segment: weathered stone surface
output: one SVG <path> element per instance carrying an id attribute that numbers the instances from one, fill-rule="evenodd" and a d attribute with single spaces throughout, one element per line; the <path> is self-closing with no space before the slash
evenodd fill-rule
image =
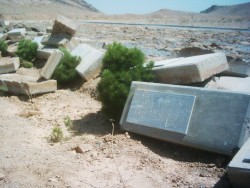
<path id="1" fill-rule="evenodd" d="M 19 28 L 17 29 L 13 29 L 8 32 L 8 36 L 21 36 L 25 35 L 26 31 L 26 29 L 24 28 Z"/>
<path id="2" fill-rule="evenodd" d="M 216 77 L 207 83 L 205 87 L 208 88 L 218 89 L 222 89 L 226 90 L 242 92 L 246 93 L 250 93 L 250 77 L 243 78 L 233 77 L 228 77 L 224 76 L 226 77 Z"/>
<path id="3" fill-rule="evenodd" d="M 11 43 L 16 43 L 22 40 L 23 38 L 24 40 L 24 36 L 8 36 L 8 39 L 11 40 Z"/>
<path id="4" fill-rule="evenodd" d="M 69 41 L 67 39 L 66 41 L 59 44 L 60 47 L 63 47 L 69 50 L 70 51 L 74 50 L 80 43 L 79 40 L 75 39 L 77 38 L 72 37 Z"/>
<path id="5" fill-rule="evenodd" d="M 246 77 L 250 76 L 250 67 L 249 63 L 247 63 L 243 61 L 238 61 L 240 62 L 229 62 L 229 69 L 225 71 L 222 72 L 221 75 L 229 76 L 233 76 Z"/>
<path id="6" fill-rule="evenodd" d="M 206 150 L 224 154 L 231 155 L 236 148 L 240 148 L 250 135 L 246 123 L 250 117 L 249 111 L 250 109 L 250 94 L 244 94 L 233 92 L 228 92 L 220 90 L 214 90 L 201 88 L 163 84 L 139 82 L 133 82 L 130 91 L 120 122 L 121 128 L 125 130 L 159 139 Z"/>
<path id="7" fill-rule="evenodd" d="M 4 33 L 0 33 L 0 40 L 4 40 L 5 41 L 6 40 L 8 35 L 6 33 L 2 34 Z"/>
<path id="8" fill-rule="evenodd" d="M 2 27 L 9 26 L 10 22 L 5 20 L 0 20 L 0 26 Z"/>
<path id="9" fill-rule="evenodd" d="M 56 67 L 60 62 L 61 58 L 63 57 L 63 53 L 59 50 L 55 50 L 51 55 L 47 61 L 41 72 L 41 75 L 43 78 L 50 79 L 52 76 Z"/>
<path id="10" fill-rule="evenodd" d="M 67 18 L 61 15 L 59 15 L 55 21 L 53 26 L 52 33 L 53 34 L 67 33 L 68 34 L 71 36 L 73 36 L 76 32 L 78 26 L 70 20 Z"/>
<path id="11" fill-rule="evenodd" d="M 211 50 L 204 49 L 197 47 L 185 47 L 187 48 L 177 49 L 179 50 L 174 50 L 171 55 L 173 57 L 188 57 L 200 55 L 215 53 Z"/>
<path id="12" fill-rule="evenodd" d="M 46 33 L 51 33 L 52 31 L 52 27 L 47 27 L 46 29 Z"/>
<path id="13" fill-rule="evenodd" d="M 17 55 L 16 54 L 18 49 L 18 44 L 16 43 L 14 44 L 12 44 L 8 46 L 7 51 L 9 55 L 13 57 Z"/>
<path id="14" fill-rule="evenodd" d="M 234 187 L 248 188 L 250 184 L 250 139 L 247 140 L 247 141 L 238 152 L 234 157 L 227 167 L 227 171 L 230 181 Z"/>
<path id="15" fill-rule="evenodd" d="M 71 40 L 71 36 L 67 34 L 63 33 L 61 34 L 52 35 L 44 36 L 41 42 L 44 45 L 52 47 L 56 47 L 57 48 L 63 45 L 65 44 L 63 43 L 66 43 Z"/>
<path id="16" fill-rule="evenodd" d="M 44 47 L 45 46 L 41 43 L 44 37 L 45 36 L 38 36 L 34 38 L 33 41 L 34 43 L 35 41 L 38 45 L 39 50 L 40 49 Z"/>
<path id="17" fill-rule="evenodd" d="M 36 80 L 39 80 L 41 78 L 39 70 L 35 68 L 27 68 L 21 67 L 17 69 L 16 73 L 20 75 L 27 75 L 31 76 L 38 79 Z"/>
<path id="18" fill-rule="evenodd" d="M 20 65 L 20 61 L 18 57 L 13 58 L 9 58 L 7 57 L 5 58 L 1 58 L 0 61 L 0 74 L 8 73 L 13 72 L 15 72 L 18 68 Z"/>
<path id="19" fill-rule="evenodd" d="M 79 46 L 75 48 L 76 49 L 71 52 L 72 55 L 81 57 L 81 61 L 79 65 L 76 68 L 76 70 L 81 77 L 86 81 L 87 81 L 93 78 L 100 73 L 101 68 L 102 66 L 102 62 L 104 55 L 105 54 L 101 51 L 93 48 L 89 46 L 84 44 L 80 44 Z"/>
<path id="20" fill-rule="evenodd" d="M 51 55 L 56 49 L 57 48 L 50 48 L 44 47 L 42 48 L 37 50 L 37 52 L 36 57 L 39 58 L 44 59 L 48 59 Z"/>
<path id="21" fill-rule="evenodd" d="M 53 92 L 57 90 L 57 81 L 55 80 L 50 80 L 41 82 L 35 77 L 25 75 L 13 74 L 2 74 L 4 75 L 0 75 L 0 86 L 5 86 L 8 88 L 8 92 L 16 94 L 27 94 L 29 95 L 46 93 L 51 92 Z"/>
<path id="22" fill-rule="evenodd" d="M 197 56 L 182 58 L 173 59 L 157 62 L 153 69 L 153 73 L 154 73 L 158 81 L 162 83 L 181 84 L 188 84 L 192 83 L 201 82 L 210 77 L 223 71 L 228 69 L 228 65 L 227 60 L 225 54 L 221 53 L 212 53 L 214 54 L 209 54 Z"/>

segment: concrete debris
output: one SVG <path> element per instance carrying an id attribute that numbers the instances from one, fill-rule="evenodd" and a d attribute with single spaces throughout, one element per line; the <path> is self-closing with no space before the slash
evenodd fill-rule
<path id="1" fill-rule="evenodd" d="M 232 183 L 233 187 L 248 188 L 250 184 L 250 139 L 247 140 L 247 141 L 238 152 L 229 164 L 227 168 L 227 172 L 231 183 Z"/>
<path id="2" fill-rule="evenodd" d="M 102 66 L 102 62 L 104 55 L 105 54 L 101 51 L 84 44 L 81 44 L 75 48 L 71 53 L 72 55 L 81 57 L 81 61 L 79 65 L 76 68 L 76 70 L 81 77 L 86 81 L 87 81 L 93 78 L 99 74 L 101 70 Z"/>
<path id="3" fill-rule="evenodd" d="M 60 61 L 64 54 L 59 50 L 55 50 L 51 55 L 47 61 L 41 72 L 41 76 L 46 79 L 50 79 L 51 78 L 53 74 L 55 69 L 60 62 Z"/>
<path id="4" fill-rule="evenodd" d="M 15 72 L 18 68 L 20 65 L 20 61 L 18 57 L 11 58 L 5 57 L 7 58 L 1 58 L 0 61 L 0 74 Z"/>
<path id="5" fill-rule="evenodd" d="M 42 59 L 48 59 L 55 50 L 57 50 L 57 48 L 50 48 L 44 47 L 42 48 L 37 50 L 37 54 L 36 57 Z"/>
<path id="6" fill-rule="evenodd" d="M 227 56 L 229 67 L 229 69 L 221 73 L 223 74 L 220 75 L 229 76 L 246 77 L 250 76 L 250 68 L 249 63 L 248 63 L 244 61 L 240 58 L 235 57 L 237 58 Z"/>
<path id="7" fill-rule="evenodd" d="M 5 41 L 7 38 L 8 34 L 4 33 L 5 34 L 1 33 L 0 34 L 0 40 L 1 40 Z"/>
<path id="8" fill-rule="evenodd" d="M 219 89 L 221 89 L 233 91 L 237 91 L 243 93 L 250 93 L 250 77 L 242 78 L 232 77 L 228 77 L 224 76 L 226 77 L 215 77 L 205 85 L 206 88 Z"/>
<path id="9" fill-rule="evenodd" d="M 10 22 L 5 20 L 0 20 L 0 27 L 5 27 L 10 25 Z"/>
<path id="10" fill-rule="evenodd" d="M 40 49 L 44 47 L 45 46 L 41 43 L 44 37 L 45 36 L 38 36 L 34 38 L 33 41 L 34 43 L 35 41 L 38 45 L 39 50 Z"/>
<path id="11" fill-rule="evenodd" d="M 52 33 L 52 27 L 47 27 L 46 29 L 46 33 Z"/>
<path id="12" fill-rule="evenodd" d="M 8 54 L 12 57 L 15 57 L 18 49 L 18 44 L 16 43 L 9 45 L 7 50 Z"/>
<path id="13" fill-rule="evenodd" d="M 189 57 L 193 56 L 202 55 L 214 53 L 214 51 L 200 48 L 198 47 L 185 47 L 187 48 L 177 49 L 179 50 L 174 50 L 171 55 L 171 57 L 177 57 L 175 58 L 182 57 Z"/>
<path id="14" fill-rule="evenodd" d="M 55 34 L 65 33 L 71 35 L 69 36 L 74 36 L 76 32 L 78 26 L 73 22 L 67 18 L 61 15 L 59 15 L 55 21 L 53 26 L 51 34 L 52 32 L 53 36 Z"/>
<path id="15" fill-rule="evenodd" d="M 248 121 L 250 117 L 250 94 L 244 94 L 233 92 L 192 87 L 163 84 L 139 82 L 132 82 L 130 91 L 120 122 L 121 128 L 128 131 L 167 141 L 228 155 L 232 155 L 236 148 L 240 148 L 245 142 L 250 135 Z"/>
<path id="16" fill-rule="evenodd" d="M 61 34 L 50 35 L 44 36 L 41 42 L 44 45 L 51 47 L 55 47 L 57 48 L 61 46 L 65 43 L 69 41 L 70 41 L 71 37 L 70 35 L 63 33 L 59 33 Z"/>
<path id="17" fill-rule="evenodd" d="M 8 32 L 8 36 L 24 36 L 26 33 L 26 29 L 24 28 L 20 28 L 16 29 L 13 29 Z"/>
<path id="18" fill-rule="evenodd" d="M 0 75 L 0 86 L 8 87 L 7 88 L 8 92 L 16 94 L 24 94 L 28 95 L 41 94 L 51 92 L 53 92 L 57 90 L 57 81 L 55 80 L 51 80 L 39 82 L 39 80 L 35 77 L 25 75 L 13 74 L 2 74 L 4 75 Z"/>
<path id="19" fill-rule="evenodd" d="M 228 65 L 226 57 L 224 53 L 215 53 L 203 55 L 184 58 L 179 58 L 162 61 L 156 62 L 153 71 L 158 81 L 162 83 L 181 84 L 187 84 L 201 82 L 210 77 L 228 69 Z"/>

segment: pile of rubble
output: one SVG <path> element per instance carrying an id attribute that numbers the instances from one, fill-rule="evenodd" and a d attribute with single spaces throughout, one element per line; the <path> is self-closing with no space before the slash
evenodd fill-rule
<path id="1" fill-rule="evenodd" d="M 91 46 L 85 44 L 81 44 L 79 39 L 74 36 L 77 30 L 77 25 L 70 20 L 60 15 L 54 22 L 53 28 L 47 28 L 46 33 L 40 32 L 40 30 L 36 29 L 30 33 L 27 32 L 27 27 L 19 28 L 14 28 L 8 27 L 10 22 L 2 21 L 1 23 L 2 27 L 8 29 L 2 30 L 6 33 L 0 33 L 0 40 L 5 40 L 8 44 L 8 51 L 9 57 L 0 58 L 0 86 L 7 87 L 8 92 L 16 94 L 26 94 L 30 95 L 51 92 L 57 90 L 57 81 L 52 79 L 55 69 L 60 62 L 64 54 L 57 48 L 63 47 L 69 50 L 72 55 L 81 57 L 81 62 L 76 68 L 77 73 L 86 81 L 90 80 L 100 73 L 102 65 L 102 60 L 104 56 L 104 52 L 91 47 Z M 16 55 L 18 44 L 18 42 L 25 38 L 31 39 L 38 44 L 37 59 L 42 59 L 46 61 L 46 63 L 40 71 L 33 69 L 20 68 L 20 60 Z M 15 27 L 22 27 L 22 24 L 19 24 Z"/>

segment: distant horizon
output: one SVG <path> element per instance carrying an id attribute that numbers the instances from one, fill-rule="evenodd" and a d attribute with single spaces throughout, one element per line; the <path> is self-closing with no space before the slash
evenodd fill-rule
<path id="1" fill-rule="evenodd" d="M 168 9 L 180 11 L 191 12 L 198 13 L 204 10 L 205 10 L 213 5 L 223 6 L 227 6 L 246 3 L 250 3 L 250 1 L 248 0 L 202 0 L 204 1 L 196 0 L 191 0 L 187 1 L 181 0 L 143 0 L 143 2 L 131 0 L 84 0 L 103 13 L 111 15 L 116 14 L 142 14 L 151 13 L 157 11 L 161 9 Z"/>

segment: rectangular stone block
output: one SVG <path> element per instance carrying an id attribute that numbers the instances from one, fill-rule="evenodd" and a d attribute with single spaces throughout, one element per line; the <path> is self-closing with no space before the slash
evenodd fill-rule
<path id="1" fill-rule="evenodd" d="M 5 41 L 7 38 L 8 34 L 4 33 L 5 34 L 1 33 L 0 34 L 0 40 L 1 40 Z"/>
<path id="2" fill-rule="evenodd" d="M 78 26 L 72 21 L 65 17 L 61 15 L 59 15 L 55 21 L 52 29 L 52 34 L 56 34 L 65 33 L 69 34 L 71 36 L 75 35 L 76 31 Z"/>
<path id="3" fill-rule="evenodd" d="M 102 61 L 104 57 L 104 53 L 101 51 L 93 48 L 83 57 L 81 57 L 82 59 L 80 63 L 76 68 L 76 70 L 81 77 L 86 81 L 87 81 L 93 78 L 99 74 L 101 70 L 102 66 Z"/>
<path id="4" fill-rule="evenodd" d="M 49 92 L 53 92 L 57 90 L 57 81 L 55 80 L 51 80 L 39 82 L 38 78 L 36 77 L 29 76 L 25 75 L 13 74 L 2 74 L 4 75 L 0 75 L 0 86 L 4 86 L 8 88 L 8 92 L 16 94 L 23 94 L 30 95 L 47 93 Z"/>
<path id="5" fill-rule="evenodd" d="M 219 89 L 234 91 L 240 92 L 243 93 L 250 93 L 250 77 L 243 78 L 222 76 L 220 77 L 215 77 L 205 85 L 206 88 Z"/>
<path id="6" fill-rule="evenodd" d="M 71 40 L 71 36 L 67 34 L 63 33 L 62 34 L 50 35 L 44 36 L 41 42 L 44 45 L 51 47 L 55 47 L 57 48 L 61 46 L 65 43 L 69 42 Z"/>
<path id="7" fill-rule="evenodd" d="M 38 45 L 39 50 L 40 49 L 44 47 L 45 46 L 41 43 L 43 38 L 45 37 L 43 36 L 38 36 L 34 38 L 33 41 L 34 43 L 35 41 Z"/>
<path id="8" fill-rule="evenodd" d="M 18 44 L 16 43 L 9 45 L 7 49 L 8 54 L 12 57 L 15 57 L 18 49 Z"/>
<path id="9" fill-rule="evenodd" d="M 6 57 L 7 58 L 1 58 L 0 61 L 0 74 L 10 73 L 11 72 L 15 72 L 18 68 L 20 66 L 20 62 L 19 57 L 10 58 Z"/>
<path id="10" fill-rule="evenodd" d="M 225 71 L 222 72 L 221 75 L 228 76 L 246 77 L 249 77 L 250 75 L 250 67 L 249 63 L 245 62 L 241 61 L 243 62 L 239 62 L 233 63 L 235 62 L 229 62 L 229 69 Z"/>
<path id="11" fill-rule="evenodd" d="M 221 53 L 212 53 L 214 54 L 209 54 L 190 57 L 173 59 L 157 62 L 153 69 L 153 73 L 155 74 L 157 80 L 162 83 L 177 84 L 188 84 L 192 83 L 201 82 L 208 78 L 212 76 L 228 69 L 228 65 L 227 60 L 225 54 Z"/>
<path id="12" fill-rule="evenodd" d="M 42 59 L 48 59 L 51 55 L 56 49 L 57 48 L 50 48 L 44 47 L 42 48 L 37 50 L 37 52 L 36 57 Z"/>
<path id="13" fill-rule="evenodd" d="M 247 141 L 238 152 L 234 157 L 227 167 L 227 171 L 230 181 L 234 187 L 248 188 L 250 184 L 250 139 L 247 140 Z"/>
<path id="14" fill-rule="evenodd" d="M 201 149 L 224 154 L 231 155 L 236 148 L 240 148 L 250 135 L 248 130 L 248 126 L 245 122 L 250 118 L 249 110 L 250 94 L 244 94 L 233 92 L 228 92 L 220 90 L 214 90 L 201 88 L 163 84 L 139 82 L 132 82 L 131 88 L 123 112 L 120 122 L 121 128 L 128 131 L 144 135 L 166 141 Z"/>
<path id="15" fill-rule="evenodd" d="M 17 29 L 13 29 L 8 32 L 8 36 L 21 36 L 25 35 L 26 31 L 26 29 L 24 28 L 19 28 Z"/>
<path id="16" fill-rule="evenodd" d="M 51 55 L 47 61 L 41 72 L 41 76 L 44 78 L 49 79 L 51 78 L 53 74 L 55 69 L 60 62 L 60 61 L 64 54 L 59 50 L 55 50 Z"/>

